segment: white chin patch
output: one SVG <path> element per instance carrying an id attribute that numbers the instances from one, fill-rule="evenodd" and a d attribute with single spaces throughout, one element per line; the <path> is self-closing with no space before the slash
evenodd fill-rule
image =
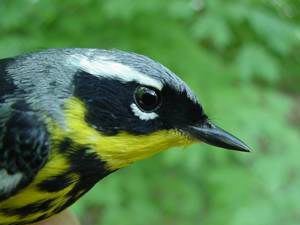
<path id="1" fill-rule="evenodd" d="M 150 86 L 160 90 L 162 89 L 163 85 L 161 82 L 148 76 L 148 75 L 141 73 L 133 68 L 123 64 L 113 61 L 113 59 L 109 59 L 104 57 L 96 57 L 91 59 L 85 56 L 79 55 L 72 55 L 71 62 L 77 66 L 79 65 L 80 69 L 90 74 L 101 77 L 114 78 L 127 82 L 135 81 L 140 84 Z"/>
<path id="2" fill-rule="evenodd" d="M 137 105 L 133 103 L 132 105 L 131 103 L 131 108 L 135 116 L 139 117 L 142 120 L 149 121 L 147 120 L 152 120 L 158 117 L 158 114 L 154 113 L 155 112 L 148 113 L 141 111 Z"/>
<path id="3" fill-rule="evenodd" d="M 9 192 L 15 188 L 16 188 L 19 183 L 21 180 L 23 176 L 23 174 L 22 173 L 18 173 L 11 175 L 9 175 L 5 169 L 1 169 L 3 170 L 0 170 L 0 196 L 1 194 L 1 193 L 5 193 Z"/>

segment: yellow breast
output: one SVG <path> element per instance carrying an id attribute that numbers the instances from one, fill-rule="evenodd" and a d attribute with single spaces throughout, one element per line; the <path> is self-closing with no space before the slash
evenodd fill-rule
<path id="1" fill-rule="evenodd" d="M 113 136 L 107 136 L 102 134 L 85 121 L 85 115 L 86 111 L 82 102 L 76 98 L 72 98 L 65 104 L 65 118 L 66 122 L 64 127 L 50 121 L 48 126 L 52 139 L 52 147 L 49 159 L 45 166 L 41 169 L 31 184 L 15 195 L 4 201 L 0 202 L 0 225 L 19 224 L 30 222 L 46 218 L 62 210 L 77 199 L 96 183 L 100 179 L 111 171 L 121 168 L 135 161 L 146 158 L 158 152 L 173 146 L 187 145 L 194 141 L 174 130 L 167 130 L 159 131 L 149 135 L 141 135 L 137 136 L 123 132 Z M 67 176 L 68 184 L 59 189 L 54 192 L 39 188 L 41 183 L 63 175 Z M 87 164 L 95 164 L 96 169 L 87 167 L 84 171 L 79 168 L 75 169 L 72 163 L 76 163 L 80 161 L 82 156 L 82 161 L 89 160 L 93 160 L 93 162 Z M 78 185 L 84 177 L 90 177 L 87 182 L 90 186 L 78 188 Z M 72 146 L 68 146 L 62 152 L 61 145 L 66 139 L 72 141 Z M 72 161 L 71 156 L 78 153 L 79 161 Z M 85 171 L 89 176 L 84 176 Z M 99 176 L 95 173 L 99 172 Z"/>

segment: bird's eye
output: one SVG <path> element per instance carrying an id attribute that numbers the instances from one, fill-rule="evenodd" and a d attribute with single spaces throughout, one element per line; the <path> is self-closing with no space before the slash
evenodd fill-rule
<path id="1" fill-rule="evenodd" d="M 150 112 L 154 111 L 161 106 L 161 96 L 159 91 L 153 88 L 143 86 L 139 86 L 135 91 L 134 97 L 137 105 L 142 111 L 146 112 Z"/>

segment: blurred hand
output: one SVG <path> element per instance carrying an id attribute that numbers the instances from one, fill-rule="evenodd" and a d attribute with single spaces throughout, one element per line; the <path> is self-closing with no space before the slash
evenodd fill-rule
<path id="1" fill-rule="evenodd" d="M 50 218 L 40 222 L 31 225 L 80 225 L 79 222 L 75 216 L 68 211 L 63 211 L 63 212 L 51 217 Z"/>

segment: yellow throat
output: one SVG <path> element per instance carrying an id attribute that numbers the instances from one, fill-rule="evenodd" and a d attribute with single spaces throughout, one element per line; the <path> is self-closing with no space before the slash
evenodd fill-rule
<path id="1" fill-rule="evenodd" d="M 124 132 L 120 132 L 118 135 L 108 136 L 102 134 L 85 121 L 86 108 L 80 100 L 76 98 L 72 98 L 67 101 L 65 109 L 66 129 L 58 128 L 53 129 L 54 139 L 57 140 L 61 140 L 65 137 L 69 137 L 76 143 L 84 146 L 88 146 L 90 150 L 96 152 L 100 159 L 107 163 L 108 169 L 115 170 L 126 166 L 131 163 L 148 157 L 156 153 L 171 147 L 188 145 L 192 143 L 192 139 L 175 130 L 163 130 L 153 133 L 145 135 L 135 135 Z"/>

